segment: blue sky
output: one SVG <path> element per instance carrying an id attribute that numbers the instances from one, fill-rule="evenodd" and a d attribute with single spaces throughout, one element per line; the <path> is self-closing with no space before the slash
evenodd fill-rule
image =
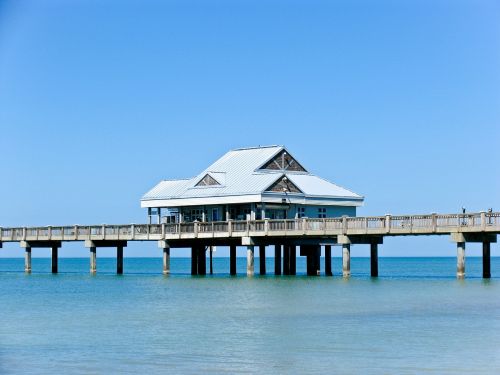
<path id="1" fill-rule="evenodd" d="M 499 1 L 234 1 L 13 1 L 0 0 L 0 147 L 1 153 L 0 226 L 144 222 L 146 213 L 139 207 L 140 196 L 161 179 L 193 176 L 231 148 L 282 143 L 311 171 L 366 196 L 366 203 L 358 214 L 457 212 L 463 205 L 470 211 L 500 208 L 500 7 Z M 454 255 L 454 247 L 446 238 L 388 239 L 380 250 L 381 255 Z M 154 243 L 130 245 L 125 255 L 159 255 Z M 82 244 L 63 246 L 62 256 L 88 255 Z M 20 248 L 5 244 L 0 256 L 22 256 Z M 361 246 L 352 255 L 366 255 L 368 250 Z"/>

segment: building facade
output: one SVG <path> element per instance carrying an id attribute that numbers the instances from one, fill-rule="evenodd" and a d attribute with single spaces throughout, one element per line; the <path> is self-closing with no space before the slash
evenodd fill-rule
<path id="1" fill-rule="evenodd" d="M 356 216 L 356 207 L 363 205 L 364 197 L 317 176 L 307 170 L 282 146 L 266 146 L 231 150 L 195 177 L 189 179 L 165 180 L 160 182 L 141 198 L 141 207 L 148 208 L 149 223 L 171 223 L 201 221 L 253 220 L 274 219 L 322 218 L 339 217 L 344 215 Z"/>

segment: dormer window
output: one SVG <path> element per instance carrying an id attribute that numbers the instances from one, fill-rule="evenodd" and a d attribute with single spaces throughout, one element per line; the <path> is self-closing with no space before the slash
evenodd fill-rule
<path id="1" fill-rule="evenodd" d="M 211 176 L 210 174 L 206 174 L 195 186 L 197 187 L 214 186 L 220 186 L 220 183 Z"/>
<path id="2" fill-rule="evenodd" d="M 269 192 L 290 193 L 302 193 L 302 191 L 285 176 L 284 176 L 278 180 L 269 187 L 266 191 Z"/>
<path id="3" fill-rule="evenodd" d="M 285 150 L 283 150 L 261 167 L 261 169 L 266 170 L 284 170 L 298 172 L 308 172 Z"/>

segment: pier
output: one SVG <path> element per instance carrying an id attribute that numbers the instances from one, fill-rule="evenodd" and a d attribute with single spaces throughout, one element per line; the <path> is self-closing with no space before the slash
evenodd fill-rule
<path id="1" fill-rule="evenodd" d="M 295 275 L 297 250 L 307 259 L 307 274 L 313 276 L 322 275 L 320 261 L 321 249 L 323 245 L 325 254 L 324 274 L 332 277 L 331 257 L 332 245 L 342 246 L 342 277 L 350 277 L 351 245 L 370 245 L 371 277 L 378 277 L 378 248 L 387 236 L 449 236 L 451 242 L 456 244 L 457 254 L 457 278 L 465 277 L 466 243 L 481 242 L 483 249 L 483 278 L 490 278 L 491 243 L 496 243 L 500 228 L 500 212 L 481 212 L 467 214 L 441 214 L 396 216 L 388 215 L 372 217 L 349 217 L 314 219 L 305 218 L 292 220 L 260 220 L 213 222 L 199 222 L 168 224 L 150 224 L 28 227 L 0 228 L 0 249 L 3 243 L 16 242 L 25 250 L 25 273 L 32 272 L 31 260 L 32 248 L 50 248 L 52 257 L 51 272 L 58 273 L 58 251 L 64 242 L 82 241 L 90 252 L 90 273 L 97 273 L 97 249 L 101 247 L 116 247 L 116 273 L 122 275 L 124 249 L 129 241 L 156 241 L 163 252 L 163 274 L 169 275 L 171 248 L 191 248 L 191 275 L 206 275 L 206 253 L 213 246 L 228 246 L 230 250 L 230 275 L 236 275 L 236 255 L 238 246 L 246 248 L 247 266 L 247 276 L 255 275 L 254 255 L 257 247 L 260 255 L 259 274 L 266 275 L 266 248 L 274 245 L 275 275 Z"/>

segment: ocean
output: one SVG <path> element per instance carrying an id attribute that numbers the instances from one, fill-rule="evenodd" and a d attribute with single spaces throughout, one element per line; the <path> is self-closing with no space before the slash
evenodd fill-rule
<path id="1" fill-rule="evenodd" d="M 249 278 L 245 275 L 246 259 L 238 258 L 238 277 L 229 277 L 229 258 L 214 258 L 214 276 L 189 276 L 190 260 L 186 258 L 171 258 L 171 275 L 163 277 L 161 258 L 125 258 L 124 275 L 115 275 L 115 258 L 98 258 L 96 276 L 89 275 L 89 259 L 59 259 L 59 274 L 50 274 L 50 259 L 33 258 L 33 273 L 25 276 L 23 259 L 0 259 L 0 374 L 290 374 L 500 374 L 500 258 L 492 258 L 492 280 L 481 279 L 481 258 L 466 258 L 466 280 L 455 279 L 456 258 L 379 258 L 379 278 L 369 277 L 369 258 L 351 258 L 352 277 L 346 280 L 341 277 L 341 259 L 334 258 L 333 277 L 306 277 L 304 258 L 297 257 L 297 276 L 273 276 L 273 258 L 267 261 L 268 276 L 259 276 L 256 258 L 256 276 Z"/>

